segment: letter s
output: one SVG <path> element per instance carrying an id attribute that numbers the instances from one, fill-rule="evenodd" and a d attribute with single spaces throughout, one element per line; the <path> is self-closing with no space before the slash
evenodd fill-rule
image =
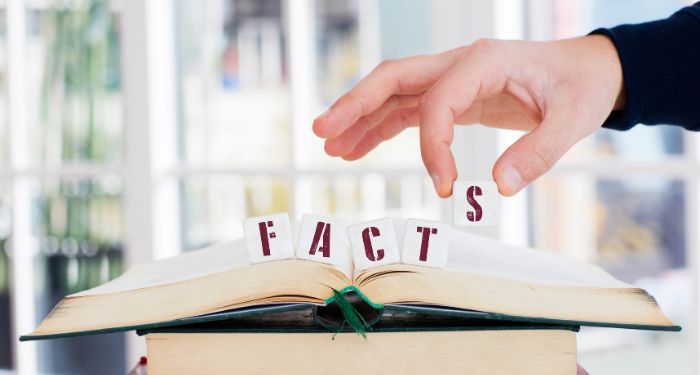
<path id="1" fill-rule="evenodd" d="M 474 211 L 467 210 L 467 220 L 471 222 L 476 222 L 480 221 L 483 215 L 483 211 L 481 206 L 476 200 L 473 196 L 482 196 L 482 189 L 478 186 L 470 186 L 466 192 L 467 202 L 473 207 Z"/>

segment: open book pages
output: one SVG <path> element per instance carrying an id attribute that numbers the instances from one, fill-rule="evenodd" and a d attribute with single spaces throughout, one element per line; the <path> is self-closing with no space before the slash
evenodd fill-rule
<path id="1" fill-rule="evenodd" d="M 369 299 L 378 304 L 419 304 L 436 305 L 523 317 L 605 323 L 662 326 L 672 326 L 652 297 L 644 291 L 616 279 L 599 268 L 541 251 L 504 245 L 500 242 L 454 230 L 452 235 L 447 268 L 441 269 L 401 264 L 392 264 L 366 270 L 350 277 L 350 270 L 340 270 L 328 264 L 296 259 L 283 260 L 251 265 L 248 261 L 244 240 L 236 240 L 178 256 L 136 266 L 117 279 L 96 288 L 68 296 L 61 301 L 32 335 L 41 335 L 131 327 L 262 304 L 292 302 L 322 304 L 333 295 L 333 289 L 340 290 L 351 285 L 357 286 Z M 401 221 L 396 221 L 397 235 L 401 239 Z"/>
<path id="2" fill-rule="evenodd" d="M 223 272 L 244 267 L 251 265 L 248 258 L 244 239 L 240 239 L 222 243 L 198 250 L 172 257 L 140 264 L 132 267 L 119 277 L 100 286 L 71 295 L 70 297 L 87 296 L 122 292 L 180 282 L 204 276 Z"/>
<path id="3" fill-rule="evenodd" d="M 452 236 L 448 258 L 447 269 L 462 272 L 495 277 L 501 277 L 519 281 L 565 286 L 606 287 L 619 288 L 634 287 L 615 278 L 596 266 L 578 262 L 565 257 L 539 250 L 507 245 L 492 239 L 454 230 L 457 233 Z M 244 240 L 240 239 L 219 244 L 173 257 L 141 264 L 131 268 L 122 276 L 98 287 L 77 293 L 71 296 L 83 296 L 113 293 L 174 283 L 244 267 L 250 266 Z M 404 219 L 394 219 L 398 242 L 403 238 Z M 341 270 L 350 279 L 354 279 L 352 270 Z M 293 227 L 293 236 L 298 236 L 297 229 Z"/>
<path id="4" fill-rule="evenodd" d="M 579 262 L 569 258 L 540 250 L 522 247 L 512 246 L 486 237 L 475 235 L 465 232 L 454 230 L 451 239 L 447 265 L 446 269 L 485 276 L 500 277 L 518 281 L 564 286 L 607 287 L 615 288 L 634 287 L 615 278 L 597 266 Z M 402 234 L 404 226 L 401 219 L 395 219 L 395 225 L 398 239 L 403 238 Z"/>

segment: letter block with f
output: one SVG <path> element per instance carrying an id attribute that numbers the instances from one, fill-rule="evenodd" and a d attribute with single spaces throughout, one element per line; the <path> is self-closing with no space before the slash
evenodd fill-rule
<path id="1" fill-rule="evenodd" d="M 244 220 L 243 225 L 244 231 L 249 257 L 251 263 L 258 263 L 276 260 L 294 258 L 294 250 L 291 232 L 289 215 L 286 212 L 277 214 L 254 217 Z"/>

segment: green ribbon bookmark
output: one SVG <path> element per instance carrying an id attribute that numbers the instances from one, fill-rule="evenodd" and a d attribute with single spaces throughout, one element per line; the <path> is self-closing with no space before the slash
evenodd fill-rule
<path id="1" fill-rule="evenodd" d="M 371 331 L 371 326 L 354 306 L 346 298 L 342 292 L 335 289 L 333 289 L 334 295 L 332 299 L 337 305 L 345 321 L 341 325 L 336 334 L 342 331 L 346 323 L 359 335 L 366 339 L 368 331 Z M 335 339 L 335 333 L 332 338 Z"/>

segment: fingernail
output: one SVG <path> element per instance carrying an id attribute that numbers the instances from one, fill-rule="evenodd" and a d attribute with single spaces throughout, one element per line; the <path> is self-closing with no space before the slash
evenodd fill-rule
<path id="1" fill-rule="evenodd" d="M 502 172 L 501 177 L 502 181 L 505 186 L 510 192 L 515 193 L 521 189 L 523 183 L 523 179 L 521 175 L 514 167 L 509 165 L 504 168 Z"/>
<path id="2" fill-rule="evenodd" d="M 438 174 L 436 173 L 431 173 L 431 177 L 433 181 L 433 182 L 436 192 L 439 192 L 440 190 L 440 178 Z"/>
<path id="3" fill-rule="evenodd" d="M 317 117 L 318 121 L 319 120 L 326 118 L 330 111 L 331 110 L 326 110 L 326 111 L 322 113 L 322 114 Z"/>

